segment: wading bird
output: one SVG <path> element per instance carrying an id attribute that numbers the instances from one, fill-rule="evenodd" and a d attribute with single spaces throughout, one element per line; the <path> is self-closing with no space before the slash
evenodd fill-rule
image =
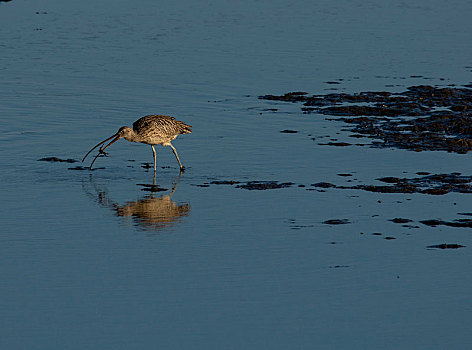
<path id="1" fill-rule="evenodd" d="M 107 156 L 105 149 L 118 140 L 125 137 L 126 141 L 143 143 L 151 145 L 154 157 L 154 172 L 157 168 L 157 157 L 154 145 L 170 146 L 179 164 L 181 172 L 185 169 L 179 158 L 176 150 L 171 143 L 179 134 L 187 134 L 192 132 L 191 126 L 179 121 L 172 117 L 161 115 L 149 115 L 139 119 L 133 123 L 133 128 L 126 126 L 120 128 L 117 133 L 96 145 L 86 154 L 82 161 L 83 162 L 91 152 L 99 146 L 101 146 L 98 153 L 90 165 L 90 169 L 99 155 Z M 104 147 L 103 144 L 112 139 L 114 139 Z"/>

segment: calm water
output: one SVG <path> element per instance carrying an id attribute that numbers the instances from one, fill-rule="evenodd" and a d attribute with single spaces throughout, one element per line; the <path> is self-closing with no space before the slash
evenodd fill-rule
<path id="1" fill-rule="evenodd" d="M 228 349 L 318 348 L 323 349 L 466 349 L 472 344 L 470 229 L 424 226 L 417 221 L 428 219 L 454 220 L 471 211 L 472 197 L 461 194 L 438 196 L 371 193 L 351 190 L 307 191 L 303 186 L 253 192 L 227 185 L 201 186 L 215 180 L 292 182 L 307 185 L 319 181 L 372 183 L 380 176 L 413 177 L 417 171 L 470 173 L 470 156 L 445 153 L 320 146 L 307 135 L 349 140 L 342 124 L 299 112 L 301 106 L 257 100 L 258 95 L 304 90 L 314 94 L 376 90 L 401 91 L 412 84 L 463 84 L 472 82 L 470 1 L 423 1 L 416 5 L 383 1 L 292 2 L 280 1 L 201 1 L 82 1 L 78 2 L 16 0 L 0 4 L 0 116 L 3 128 L 0 134 L 1 223 L 0 244 L 0 345 L 1 349 L 153 349 L 157 348 Z M 142 116 L 151 113 L 169 114 L 192 125 L 194 132 L 173 142 L 188 169 L 180 178 L 172 150 L 158 146 L 158 185 L 169 190 L 151 195 L 136 184 L 151 184 L 154 176 L 140 164 L 153 161 L 150 146 L 121 141 L 110 147 L 110 158 L 98 158 L 96 172 L 68 170 L 78 164 L 37 162 L 45 156 L 81 159 L 89 148 Z M 467 247 L 456 250 L 428 250 L 428 245 L 453 242 Z M 387 220 L 397 217 L 409 218 L 417 228 L 406 228 Z M 349 219 L 346 225 L 323 225 L 327 219 Z M 285 129 L 298 130 L 297 134 L 279 133 Z M 339 177 L 338 173 L 351 173 L 351 178 Z"/>

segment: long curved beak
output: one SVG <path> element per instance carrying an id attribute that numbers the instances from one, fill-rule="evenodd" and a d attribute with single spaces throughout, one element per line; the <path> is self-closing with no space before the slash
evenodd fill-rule
<path id="1" fill-rule="evenodd" d="M 84 161 L 91 152 L 99 146 L 102 145 L 111 139 L 113 139 L 109 144 L 102 149 L 101 150 L 102 152 L 108 147 L 115 142 L 120 139 L 120 137 L 117 132 L 116 134 L 115 134 L 103 141 L 99 143 L 91 149 L 90 150 L 84 157 L 82 160 L 83 163 Z"/>

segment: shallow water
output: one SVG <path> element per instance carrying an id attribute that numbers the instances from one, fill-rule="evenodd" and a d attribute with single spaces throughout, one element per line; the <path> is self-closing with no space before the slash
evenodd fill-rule
<path id="1" fill-rule="evenodd" d="M 471 196 L 458 193 L 436 196 L 417 194 L 385 194 L 351 190 L 307 191 L 311 183 L 368 184 L 383 176 L 413 177 L 418 171 L 470 174 L 469 156 L 442 152 L 413 152 L 404 150 L 322 146 L 317 143 L 332 138 L 351 140 L 343 125 L 316 114 L 302 115 L 299 105 L 259 100 L 258 95 L 305 91 L 315 94 L 376 90 L 403 91 L 407 86 L 423 84 L 458 85 L 471 83 L 470 4 L 458 1 L 448 2 L 430 1 L 418 6 L 379 1 L 322 3 L 273 1 L 213 2 L 86 1 L 76 2 L 16 0 L 0 4 L 0 85 L 2 126 L 0 160 L 2 185 L 0 251 L 1 348 L 127 349 L 132 348 L 310 348 L 388 349 L 409 348 L 461 348 L 472 342 L 469 324 L 471 320 L 470 229 L 423 225 L 419 221 L 429 219 L 454 220 L 471 211 Z M 174 143 L 187 170 L 180 176 L 171 149 L 159 147 L 157 185 L 170 191 L 151 194 L 136 184 L 153 184 L 153 172 L 140 166 L 153 160 L 150 146 L 119 141 L 109 148 L 110 157 L 97 159 L 95 171 L 68 170 L 82 163 L 53 163 L 36 161 L 51 156 L 80 160 L 93 145 L 149 113 L 169 114 L 193 126 L 193 134 L 180 136 Z M 250 191 L 231 185 L 214 185 L 212 181 L 265 181 L 294 182 L 290 188 Z M 465 248 L 439 250 L 426 247 L 443 243 L 462 244 Z M 399 217 L 411 219 L 409 228 L 387 220 Z M 349 223 L 331 226 L 322 222 L 332 219 L 346 219 Z M 298 133 L 279 133 L 287 129 Z"/>

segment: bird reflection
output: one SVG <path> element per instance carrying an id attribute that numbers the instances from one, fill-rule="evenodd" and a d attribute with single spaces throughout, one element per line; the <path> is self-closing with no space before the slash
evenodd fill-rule
<path id="1" fill-rule="evenodd" d="M 149 197 L 136 201 L 129 202 L 120 207 L 116 207 L 116 215 L 122 217 L 131 217 L 140 225 L 147 229 L 159 230 L 174 224 L 183 217 L 189 215 L 190 208 L 189 204 L 178 205 L 172 200 L 170 195 L 165 195 L 161 197 L 155 198 L 153 193 Z"/>
<path id="2" fill-rule="evenodd" d="M 131 218 L 136 225 L 145 230 L 150 231 L 159 231 L 170 227 L 180 222 L 182 218 L 190 215 L 190 205 L 186 203 L 184 204 L 178 204 L 171 198 L 177 189 L 178 181 L 174 183 L 173 187 L 168 194 L 158 196 L 156 193 L 163 191 L 169 191 L 156 186 L 155 177 L 153 185 L 143 185 L 145 190 L 151 191 L 150 194 L 136 201 L 128 201 L 123 206 L 111 200 L 107 190 L 99 188 L 92 180 L 92 174 L 90 177 L 94 191 L 87 190 L 85 184 L 83 187 L 88 196 L 97 201 L 100 206 L 112 209 L 118 217 L 122 217 Z"/>

